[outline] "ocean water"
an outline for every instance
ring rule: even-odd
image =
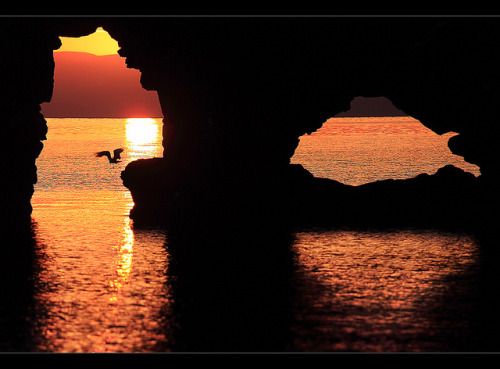
[[[478,176],[480,172],[477,166],[464,161],[462,157],[452,154],[447,146],[448,140],[457,133],[450,132],[440,136],[424,126],[417,120],[411,117],[360,117],[356,118],[347,117],[343,118],[333,118],[327,121],[320,130],[301,137],[300,144],[292,159],[292,163],[300,163],[315,176],[333,179],[349,185],[358,185],[385,179],[403,179],[410,178],[422,173],[433,174],[440,168],[448,164],[452,164],[459,168]]]
[[[164,233],[153,229],[145,233],[133,230],[128,214],[133,205],[130,194],[122,185],[120,174],[128,162],[141,158],[162,156],[161,137],[161,119],[140,121],[120,119],[48,119],[49,133],[42,153],[37,161],[38,181],[32,201],[33,211],[32,216],[35,226],[41,266],[35,298],[42,315],[36,317],[34,351],[53,352],[145,352],[159,339],[155,329],[160,323],[159,315],[168,299],[164,281],[168,257],[164,248]],[[125,148],[120,163],[112,164],[104,157],[96,157],[94,153],[105,150],[112,151],[117,148]]]
[[[206,336],[208,341],[221,340],[221,327],[209,328],[211,322],[225,320],[212,311],[205,315],[186,313],[176,299],[176,285],[170,272],[172,257],[169,247],[169,235],[160,229],[135,229],[128,215],[133,204],[129,192],[121,185],[120,174],[128,162],[136,159],[162,156],[161,119],[136,121],[123,119],[49,119],[49,131],[42,154],[37,161],[38,181],[32,201],[36,249],[36,272],[33,278],[32,306],[25,315],[30,327],[23,347],[13,348],[0,340],[2,350],[45,352],[154,352],[174,351],[183,345],[179,341],[193,342],[192,335]],[[333,229],[301,231],[292,235],[290,246],[294,270],[287,282],[293,291],[286,313],[291,319],[275,324],[270,318],[262,332],[262,343],[273,331],[277,337],[273,351],[382,352],[449,351],[482,349],[476,340],[483,326],[475,319],[478,309],[476,291],[481,255],[478,241],[474,236],[464,233],[412,229],[379,231]],[[434,173],[440,166],[451,163],[478,174],[477,169],[449,153],[446,147],[447,136],[439,137],[413,121],[399,121],[390,118],[386,121],[347,121],[326,123],[324,129],[302,139],[293,161],[302,164],[314,174],[354,185],[390,177],[405,178],[424,172]],[[241,310],[241,317],[233,311],[230,326],[234,341],[244,337],[248,311]],[[110,164],[106,158],[93,156],[95,152],[124,147],[121,163]],[[277,311],[270,301],[251,301],[264,310]],[[249,349],[259,351],[258,340]],[[193,319],[177,319],[184,315]]]

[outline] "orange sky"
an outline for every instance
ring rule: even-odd
[[[42,113],[47,117],[150,117],[157,118],[162,116],[156,91],[145,91],[140,84],[140,71],[133,69],[128,69],[125,64],[125,60],[118,55],[119,45],[106,31],[99,27],[93,34],[82,37],[60,37],[63,45],[54,52],[56,66],[54,79],[55,83],[53,97],[50,103],[42,104]],[[351,104],[351,109],[347,112],[342,112],[337,116],[394,116],[407,115],[395,107],[392,103],[384,97],[370,98],[356,97]]]
[[[163,116],[160,108],[157,91],[147,91],[143,89],[140,83],[141,74],[139,70],[126,68],[125,59],[116,54],[119,47],[117,42],[110,37],[108,33],[98,28],[92,35],[78,38],[61,37],[62,47],[54,52],[55,67],[54,76],[54,88],[51,102],[42,104],[42,113],[46,118],[61,117],[131,118],[142,117],[158,118]]]

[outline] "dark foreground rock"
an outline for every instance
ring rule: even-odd
[[[432,227],[466,229],[477,228],[484,219],[484,211],[487,206],[494,207],[496,202],[491,198],[486,198],[481,179],[449,164],[431,175],[425,173],[406,180],[385,180],[358,186],[350,186],[330,179],[316,178],[300,165],[290,165],[281,171],[266,174],[266,178],[247,176],[240,181],[211,181],[206,177],[197,179],[184,176],[169,170],[168,162],[162,159],[150,159],[131,163],[122,174],[123,182],[131,191],[135,204],[131,216],[137,224],[202,223],[206,225],[221,224],[232,222],[246,222],[295,227],[335,226],[378,227]]]
[[[425,219],[429,223],[462,222],[465,217],[475,219],[476,197],[482,205],[493,208],[500,178],[497,113],[499,96],[500,22],[498,18],[352,17],[191,17],[5,17],[0,22],[0,70],[2,83],[0,89],[3,134],[0,202],[3,214],[12,223],[29,224],[31,211],[30,201],[36,181],[36,161],[46,138],[47,126],[39,105],[52,100],[55,62],[52,52],[61,46],[60,37],[78,37],[91,34],[101,26],[120,44],[119,55],[125,58],[126,66],[141,71],[141,84],[147,90],[157,92],[163,115],[163,147],[165,160],[140,161],[126,169],[123,180],[137,201],[132,218],[153,221],[167,218],[188,223],[199,218],[214,221],[222,217],[244,223],[245,219],[305,223],[311,219],[335,223],[363,223],[369,219],[377,223],[413,223]],[[398,108],[438,134],[457,132],[449,144],[451,151],[481,168],[482,178],[478,182],[447,170],[434,176],[422,176],[406,181],[389,181],[353,188],[327,180],[313,179],[288,164],[302,135],[317,131],[328,118],[348,110],[352,100],[357,96],[387,98]],[[480,210],[481,222],[491,216],[486,210]],[[469,192],[471,186],[480,188]]]
[[[484,208],[484,200],[481,196],[481,180],[451,165],[447,165],[432,175],[422,174],[410,179],[400,180],[385,180],[358,186],[347,186],[325,179],[311,179],[305,186],[310,188],[308,197],[301,197],[296,215],[300,224],[312,226],[321,225],[365,226],[378,227],[439,227],[469,229],[477,226],[479,208]]]

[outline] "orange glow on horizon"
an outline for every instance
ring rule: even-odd
[[[152,118],[127,118],[127,123],[135,124],[150,123],[156,123],[156,120]]]
[[[117,52],[120,48],[117,41],[112,38],[103,28],[99,27],[95,32],[87,36],[77,37],[60,37],[62,44],[62,46],[54,52],[84,52],[96,55],[110,55],[117,54]]]

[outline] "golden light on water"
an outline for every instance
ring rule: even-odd
[[[113,248],[116,250],[117,259],[115,261],[115,278],[109,281],[109,285],[114,292],[109,299],[110,303],[116,303],[123,288],[124,288],[129,281],[132,265],[134,238],[134,234],[131,227],[131,221],[129,217],[124,217],[124,223],[122,232],[123,236],[123,241]],[[130,202],[126,203],[125,204],[127,214],[133,205],[130,198],[130,193],[124,192],[124,198]]]
[[[134,205],[130,192],[123,185],[120,174],[131,160],[162,156],[162,118],[101,119],[97,120],[70,118],[66,119],[48,119],[48,139],[38,160],[38,184],[32,202],[37,235],[34,304],[31,350],[41,352],[160,352],[173,349],[179,322],[174,318],[183,313],[176,301],[177,296],[170,266],[169,239],[163,230],[135,228],[128,214]],[[409,230],[389,232],[365,231],[304,231],[295,234],[293,247],[296,285],[296,324],[293,328],[294,347],[299,351],[421,351],[436,349],[437,339],[451,331],[469,329],[460,312],[468,307],[467,293],[472,288],[479,256],[477,241],[467,235],[442,232]],[[435,151],[438,140],[411,122],[367,124],[343,122],[326,125],[323,130],[303,139],[314,158],[303,155],[303,162],[320,168],[314,160],[324,150],[337,159],[333,173],[346,173],[346,179],[366,181],[368,177],[360,168],[381,177],[391,171],[383,169],[400,154],[412,165],[404,174],[414,167],[422,171],[429,167],[410,158],[428,156],[439,162],[446,159],[442,151]],[[121,162],[113,165],[96,159],[94,152],[118,147],[125,148]],[[448,291],[456,291],[452,304],[442,304],[449,296]],[[326,149],[319,142],[320,136],[333,144]],[[381,150],[373,151],[375,138]],[[421,151],[416,144],[425,146]]]
[[[133,251],[134,237],[133,232],[130,226],[130,219],[124,217],[123,237],[123,241],[120,245],[115,247],[117,252],[118,257],[115,262],[116,268],[116,274],[114,279],[110,281],[109,285],[116,292],[110,298],[110,302],[117,302],[120,293],[127,283],[130,275],[132,263]]]
[[[456,305],[439,305],[447,296],[447,288],[457,288],[452,281],[465,291],[472,286],[470,276],[476,268],[479,255],[475,237],[467,234],[428,230],[362,231],[306,231],[296,233],[295,249],[299,268],[298,280],[303,278],[305,309],[302,313],[300,335],[304,338],[302,349],[306,351],[380,352],[423,351],[433,347],[431,326],[434,332],[449,330],[445,317],[455,316],[457,310],[464,307],[457,298]],[[328,327],[334,331],[336,339],[328,339]],[[415,347],[413,340],[419,336],[421,340]],[[318,317],[323,317],[323,321],[318,324]],[[386,335],[392,339],[380,339]],[[435,305],[430,309],[428,304]],[[322,341],[321,347],[316,346]]]
[[[49,133],[44,150],[37,162],[39,173],[36,194],[32,200],[34,208],[33,217],[37,223],[37,240],[40,249],[39,260],[41,271],[37,277],[40,287],[35,294],[37,323],[33,335],[36,339],[34,350],[48,352],[143,352],[153,350],[157,342],[165,342],[159,321],[162,312],[169,308],[164,239],[161,233],[137,234],[129,217],[130,210],[134,205],[130,192],[123,185],[119,174],[131,160],[161,156],[162,125],[159,119],[103,119],[92,121],[76,118],[48,119]],[[125,148],[121,162],[113,165],[95,159],[94,152],[119,147]],[[57,158],[65,157],[70,166],[61,166]]]
[[[159,131],[158,125],[155,119],[149,118],[128,118],[126,121],[126,137],[128,142],[135,148],[144,145],[150,145],[155,143],[158,137]]]
[[[34,297],[37,303],[37,321],[33,334],[36,339],[36,351],[51,352],[121,352],[150,351],[157,340],[164,341],[157,322],[162,311],[168,307],[168,286],[166,282],[166,251],[162,232],[149,231],[138,236],[134,230],[133,223],[127,214],[133,204],[129,193],[106,190],[88,190],[81,194],[77,191],[66,193],[59,191],[55,193],[41,192],[35,202],[39,250],[38,258],[41,268],[37,280],[40,287]]]

